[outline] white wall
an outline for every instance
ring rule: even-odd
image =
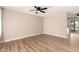
[[[27,37],[28,36],[42,34],[43,32],[43,27],[42,24],[43,26],[43,21],[41,17],[36,16],[25,13],[26,14],[22,13],[21,13],[9,10],[5,9],[3,11],[3,36],[4,40],[8,40],[15,39],[23,37]]]
[[[66,13],[63,11],[57,11],[48,16],[44,18],[44,33],[47,34],[48,34],[61,37],[66,38],[67,38],[67,29],[66,31],[67,27],[66,28],[67,24]]]
[[[8,10],[9,9],[4,9],[3,12],[3,39],[6,40],[11,40],[20,38],[25,37],[36,35],[40,34],[44,34],[42,33],[47,34],[57,36],[65,38],[67,38],[67,30],[66,29],[68,28],[66,27],[67,25],[66,13],[63,11],[57,11],[53,13],[52,14],[47,16],[44,18],[37,16],[25,13],[22,13],[14,11]]]
[[[1,7],[0,9],[0,41],[1,39],[1,28],[2,30],[1,25],[1,18],[2,20],[1,16],[2,12],[1,11]]]

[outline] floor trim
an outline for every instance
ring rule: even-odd
[[[69,37],[65,36],[56,34],[46,33],[45,34],[58,37],[67,39]]]
[[[0,43],[12,41],[19,40],[23,38],[32,37],[32,36],[41,35],[42,33],[38,34],[30,35],[19,37],[15,38],[2,41]]]
[[[43,34],[43,33],[40,33],[41,34],[27,35],[27,36],[22,36],[23,37],[13,38],[13,39],[5,40],[0,42],[0,43],[3,43],[3,42],[15,41],[15,40],[19,40],[23,38],[32,37],[32,36],[40,35]],[[54,35],[46,33],[47,35],[56,36],[56,37],[64,38],[67,39],[67,37],[63,36],[62,37],[61,36]],[[44,33],[45,34],[45,33]]]

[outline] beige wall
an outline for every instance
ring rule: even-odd
[[[66,27],[67,29],[66,25],[67,25],[66,17],[66,13],[63,11],[57,11],[48,16],[44,18],[44,33],[47,34],[53,35],[65,38],[67,38],[67,32]]]
[[[66,25],[67,27],[66,13],[63,11],[59,11],[52,13],[50,14],[52,15],[49,15],[44,18],[37,16],[32,15],[30,14],[22,13],[18,12],[5,9],[3,11],[3,39],[6,40],[10,40],[26,37],[36,35],[44,33],[44,34],[48,34],[61,37],[67,38],[67,32],[66,27],[67,29]]]
[[[25,13],[26,14],[22,13],[21,13],[9,10],[5,9],[3,11],[3,36],[4,40],[8,40],[20,38],[34,35],[42,34],[43,32],[43,21],[41,17],[36,16]]]

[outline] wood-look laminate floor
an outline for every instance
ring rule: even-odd
[[[66,39],[53,36],[42,34],[40,35],[39,35],[31,37],[21,39],[13,41],[8,42],[0,43],[0,52],[52,52],[50,51],[55,52],[62,52],[60,51],[64,52],[62,51],[66,52],[65,51],[69,52],[74,51],[79,51],[79,46],[77,46],[79,44],[78,42],[77,45],[74,45],[77,43],[73,43],[70,39]]]

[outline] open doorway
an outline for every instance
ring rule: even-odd
[[[67,13],[67,30],[68,38],[70,39],[77,40],[78,39],[79,41],[79,16],[77,14],[71,13]]]
[[[74,19],[75,20],[72,19],[70,23],[71,26],[70,27],[71,33],[70,31],[71,35],[71,39],[79,39],[79,21]]]

